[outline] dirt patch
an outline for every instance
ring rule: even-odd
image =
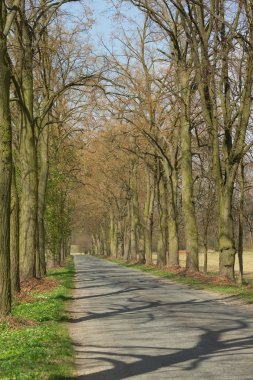
[[[224,277],[207,274],[206,274],[202,272],[196,272],[190,271],[183,269],[182,271],[182,268],[179,272],[178,269],[176,273],[183,277],[190,277],[194,279],[199,280],[204,283],[211,284],[221,285],[225,285],[230,286],[234,284],[233,282],[228,279],[224,278]]]
[[[21,293],[17,294],[16,298],[19,303],[32,303],[37,302],[37,298],[33,297],[31,293],[41,293],[51,291],[55,289],[59,284],[58,284],[57,280],[51,278],[47,278],[39,279],[34,278],[27,281],[25,281],[21,282],[21,287],[20,292]]]
[[[230,280],[220,276],[208,274],[206,274],[202,272],[196,272],[188,270],[179,266],[169,267],[158,266],[150,265],[146,265],[147,268],[154,269],[154,270],[159,269],[163,271],[164,272],[173,273],[183,278],[188,277],[198,280],[200,280],[202,283],[220,285],[224,286],[228,285],[227,286],[235,285],[235,283],[231,281]]]
[[[33,303],[37,301],[37,299],[23,291],[22,291],[16,296],[16,300],[19,302],[17,303]]]
[[[0,318],[0,324],[7,324],[9,328],[13,329],[17,329],[34,326],[38,325],[38,322],[25,319],[25,318],[20,317],[16,317],[8,316],[9,317]]]
[[[58,284],[57,280],[51,278],[47,278],[39,279],[34,278],[29,280],[21,282],[21,295],[22,293],[39,292],[45,292],[53,290],[58,286]]]

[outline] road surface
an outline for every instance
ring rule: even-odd
[[[253,311],[251,306],[234,305],[227,299],[220,300],[213,294],[159,279],[141,272],[119,266],[110,262],[87,256],[75,256],[76,274],[74,300],[71,305],[71,317],[69,328],[76,352],[76,361],[78,376],[74,379],[97,380],[143,379],[154,380],[168,379],[175,380],[205,380],[210,379],[253,380]]]

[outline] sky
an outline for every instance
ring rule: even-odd
[[[92,21],[92,26],[88,33],[84,30],[84,40],[88,38],[91,40],[91,44],[95,53],[104,53],[107,49],[116,53],[121,49],[121,43],[112,36],[119,37],[119,32],[118,32],[122,25],[129,36],[136,31],[137,27],[136,23],[142,24],[143,14],[135,7],[126,1],[120,8],[118,14],[116,8],[114,5],[118,0],[84,0],[76,3],[68,3],[63,7],[67,10],[68,14],[73,16],[73,19],[67,17],[65,22],[70,24],[72,27],[77,22],[76,17],[82,22],[87,20],[84,14],[86,13]]]
[[[98,41],[102,39],[106,44],[109,43],[112,34],[116,33],[117,27],[117,23],[122,22],[126,28],[134,28],[127,19],[131,19],[138,22],[141,18],[140,12],[132,5],[128,4],[124,6],[120,10],[123,16],[124,17],[117,18],[115,15],[116,11],[111,0],[91,0],[89,3],[94,13],[93,16],[95,20],[91,33],[94,38]]]

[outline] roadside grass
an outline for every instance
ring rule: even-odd
[[[67,314],[64,307],[64,303],[69,297],[73,279],[74,269],[73,258],[69,258],[65,267],[50,270],[46,278],[55,280],[55,285],[52,290],[44,291],[33,291],[28,294],[31,300],[16,301],[10,318],[0,321],[0,379],[5,380],[17,379],[18,380],[42,380],[46,379],[55,380],[61,377],[70,378],[74,372],[74,351],[66,328],[62,322],[67,319]]]
[[[101,257],[115,263],[132,269],[139,270],[152,275],[157,276],[161,278],[171,280],[181,284],[185,284],[194,288],[199,289],[215,292],[225,295],[227,295],[233,299],[240,299],[244,301],[249,303],[253,303],[253,290],[252,285],[242,285],[236,284],[222,283],[217,276],[200,274],[195,275],[190,273],[184,272],[170,272],[169,270],[163,269],[153,266],[147,266],[143,264],[137,264],[129,263],[121,259],[113,259],[109,258]]]

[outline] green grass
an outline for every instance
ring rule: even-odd
[[[74,370],[74,353],[66,327],[61,322],[67,319],[67,315],[64,309],[64,303],[69,297],[74,271],[73,261],[70,257],[66,266],[49,272],[49,277],[57,279],[59,285],[52,291],[40,293],[35,292],[31,295],[37,299],[32,303],[21,303],[14,306],[12,315],[17,318],[33,321],[34,325],[26,325],[15,328],[11,327],[8,322],[0,323],[0,380],[16,379],[25,380],[39,380],[46,379],[55,380],[61,377],[72,377]]]
[[[215,292],[233,297],[243,300],[249,303],[253,303],[253,290],[251,286],[240,285],[234,284],[229,285],[208,283],[198,278],[194,278],[189,276],[175,273],[160,269],[154,266],[146,266],[143,264],[132,264],[120,259],[110,259],[110,261],[123,266],[137,270],[141,270],[142,271],[158,277],[174,281],[183,284],[191,286],[198,289],[206,290]]]

